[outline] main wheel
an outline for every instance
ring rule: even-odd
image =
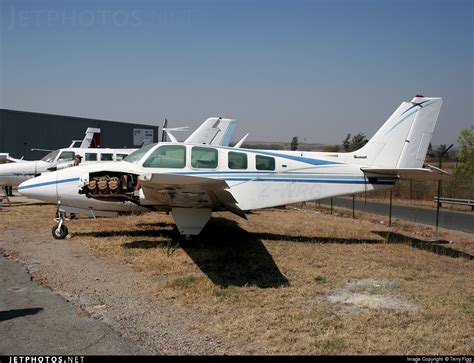
[[[55,225],[52,229],[52,234],[55,239],[63,239],[68,235],[68,231],[67,227],[63,224],[59,230],[58,232],[58,225]]]

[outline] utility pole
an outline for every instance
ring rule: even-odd
[[[440,199],[442,192],[442,181],[438,179],[438,190],[437,201],[436,222],[436,229],[435,236],[436,240],[439,240],[439,216],[440,204]],[[439,154],[439,169],[443,168],[442,167],[442,157],[447,154],[447,152],[453,147],[452,143],[448,148],[446,148],[443,152]]]

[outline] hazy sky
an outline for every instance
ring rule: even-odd
[[[166,116],[172,126],[196,126],[208,116],[221,116],[239,119],[236,138],[250,131],[250,140],[289,141],[296,135],[309,142],[338,143],[349,133],[363,132],[370,137],[400,104],[418,94],[443,97],[444,101],[433,140],[434,144],[455,142],[460,130],[474,123],[474,0],[421,1],[367,1],[225,1],[13,1],[1,0],[1,52],[0,107],[31,111],[161,125]]]

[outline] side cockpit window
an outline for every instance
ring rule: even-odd
[[[256,168],[257,170],[261,170],[274,171],[275,169],[275,158],[266,156],[258,155],[256,155]]]
[[[166,145],[158,148],[150,155],[148,159],[144,162],[143,167],[152,168],[184,168],[186,164],[186,149],[184,146],[176,145]]]
[[[74,159],[75,153],[73,152],[67,151],[65,151],[61,153],[57,161],[59,163],[61,163],[71,161]]]

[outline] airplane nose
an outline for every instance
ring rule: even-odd
[[[35,162],[27,162],[9,163],[0,165],[0,185],[18,185],[22,182],[32,177],[35,173]]]
[[[19,193],[23,195],[33,199],[37,199],[49,203],[57,203],[57,173],[46,173],[34,178],[28,180],[20,184],[18,188]]]

